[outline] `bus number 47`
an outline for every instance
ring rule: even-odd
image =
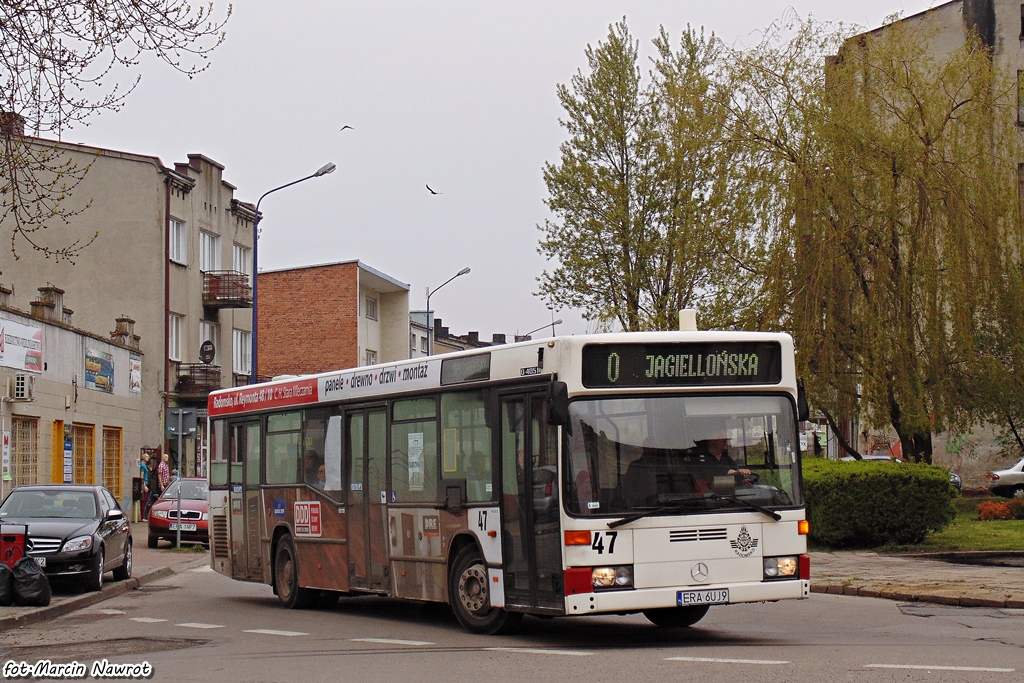
[[[607,532],[595,532],[591,548],[599,554],[603,554],[605,549],[605,539],[608,539],[607,550],[608,554],[613,554],[618,531],[609,531]]]

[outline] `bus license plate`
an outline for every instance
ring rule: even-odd
[[[182,531],[196,531],[198,526],[194,523],[181,523],[180,527]],[[171,522],[169,525],[169,530],[173,531],[177,530],[179,526],[177,522]]]
[[[46,567],[46,558],[37,556],[31,556],[35,561],[39,567],[44,568]]]
[[[729,603],[729,589],[718,589],[714,590],[694,591],[677,591],[677,606],[708,605],[724,605]]]

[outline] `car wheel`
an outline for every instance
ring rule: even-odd
[[[1020,499],[1024,499],[1024,485],[1018,486],[1014,488],[1011,494],[1013,498]]]
[[[159,538],[153,536],[149,536],[147,546],[151,549],[156,549],[158,546]]]
[[[510,633],[520,625],[523,613],[509,612],[503,609],[491,607],[487,569],[479,552],[475,546],[467,546],[456,555],[449,578],[449,603],[459,622],[470,632],[484,634]]]
[[[129,579],[132,573],[132,543],[130,538],[126,543],[123,563],[121,567],[114,569],[113,576],[115,580],[122,581]]]
[[[87,591],[101,591],[103,587],[104,565],[104,552],[102,546],[98,554],[96,564],[88,576],[84,579],[84,586]]]
[[[692,626],[701,620],[709,612],[709,605],[695,606],[643,610],[643,614],[650,621],[661,628],[682,628]]]
[[[292,609],[309,607],[320,592],[299,587],[297,561],[294,546],[290,535],[285,535],[279,541],[275,555],[274,574],[274,584],[279,600],[284,607]]]

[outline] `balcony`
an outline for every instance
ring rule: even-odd
[[[233,373],[234,387],[246,386],[252,383],[250,374],[244,374],[235,372],[237,373]],[[269,382],[272,378],[270,375],[257,375],[257,383]]]
[[[204,271],[203,276],[203,305],[210,308],[252,308],[252,291],[247,274],[237,271]]]
[[[221,388],[221,367],[217,365],[208,365],[200,363],[180,363],[178,367],[178,375],[176,389],[179,398],[205,398],[210,392]]]

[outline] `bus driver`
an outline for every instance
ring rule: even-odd
[[[730,441],[724,427],[716,426],[711,429],[705,439],[695,439],[697,454],[688,460],[694,476],[694,492],[700,494],[713,489],[716,477],[735,475],[749,476],[751,471],[735,462],[728,452]]]

